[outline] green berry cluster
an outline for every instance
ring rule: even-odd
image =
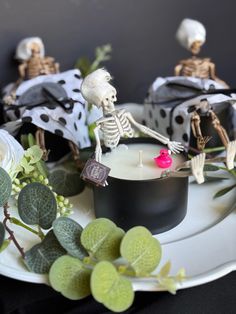
[[[21,179],[17,178],[13,181],[12,186],[12,194],[15,198],[17,201],[20,192],[27,184],[35,182],[39,182],[43,184],[49,188],[53,193],[55,197],[57,204],[57,209],[58,213],[57,216],[67,216],[73,213],[72,209],[73,205],[70,203],[69,199],[65,197],[54,192],[52,188],[49,184],[49,180],[43,176],[40,172],[35,169],[30,175],[31,176],[22,176],[22,178]]]

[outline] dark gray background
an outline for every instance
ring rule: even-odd
[[[200,20],[207,27],[207,42],[202,50],[201,56],[210,56],[216,64],[218,76],[228,82],[232,87],[236,87],[235,75],[236,71],[236,23],[235,0],[215,1],[208,0],[202,1],[190,0],[57,0],[0,0],[0,82],[1,86],[17,78],[17,63],[13,61],[14,50],[19,40],[27,36],[39,36],[43,38],[46,48],[46,54],[53,56],[61,63],[61,71],[73,67],[75,61],[79,56],[86,55],[92,58],[95,46],[111,42],[113,49],[112,60],[106,63],[106,67],[114,77],[114,83],[118,91],[118,102],[124,102],[129,101],[142,102],[149,86],[156,76],[172,75],[174,67],[178,60],[190,56],[175,40],[176,29],[183,18],[188,17]]]

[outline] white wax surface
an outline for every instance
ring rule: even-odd
[[[153,158],[159,156],[159,152],[161,148],[168,149],[164,145],[140,143],[141,144],[130,144],[126,145],[122,144],[117,147],[110,152],[102,155],[102,163],[111,168],[109,176],[121,179],[134,180],[146,180],[151,179],[160,178],[162,172],[168,169],[173,170],[179,165],[185,161],[184,156],[180,154],[171,154],[171,157],[173,160],[171,167],[163,169],[158,167],[155,162]],[[139,161],[139,151],[142,150],[143,160],[143,167],[138,167]]]

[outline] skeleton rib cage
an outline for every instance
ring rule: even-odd
[[[104,117],[101,122],[97,121],[97,125],[99,126],[104,138],[104,143],[106,147],[113,148],[117,146],[121,137],[133,137],[134,133],[131,124],[126,115],[126,111],[124,110],[115,110],[109,114],[109,116]]]

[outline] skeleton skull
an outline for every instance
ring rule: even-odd
[[[36,37],[28,37],[30,38],[26,38],[20,41],[17,47],[16,52],[15,58],[21,61],[24,61],[29,60],[32,55],[32,51],[38,52],[42,58],[45,56],[45,50],[44,45],[41,39],[42,38]]]
[[[116,89],[109,83],[107,82],[111,80],[111,77],[109,73],[102,69],[100,69],[88,75],[84,80],[82,84],[81,89],[82,93],[87,100],[89,102],[95,105],[99,108],[102,107],[104,114],[105,114],[114,110],[115,110],[114,103],[117,100],[116,95]]]
[[[112,86],[110,84],[106,84],[107,86],[105,87],[107,92],[106,93],[106,94],[102,100],[103,101],[101,101],[104,113],[113,111],[114,109],[115,111],[114,102],[118,101],[117,100],[116,95],[116,89]]]
[[[181,23],[177,31],[176,36],[177,39],[182,46],[188,50],[189,50],[194,54],[198,54],[202,45],[204,44],[206,37],[206,32],[205,28],[202,23],[198,21],[185,18]]]

